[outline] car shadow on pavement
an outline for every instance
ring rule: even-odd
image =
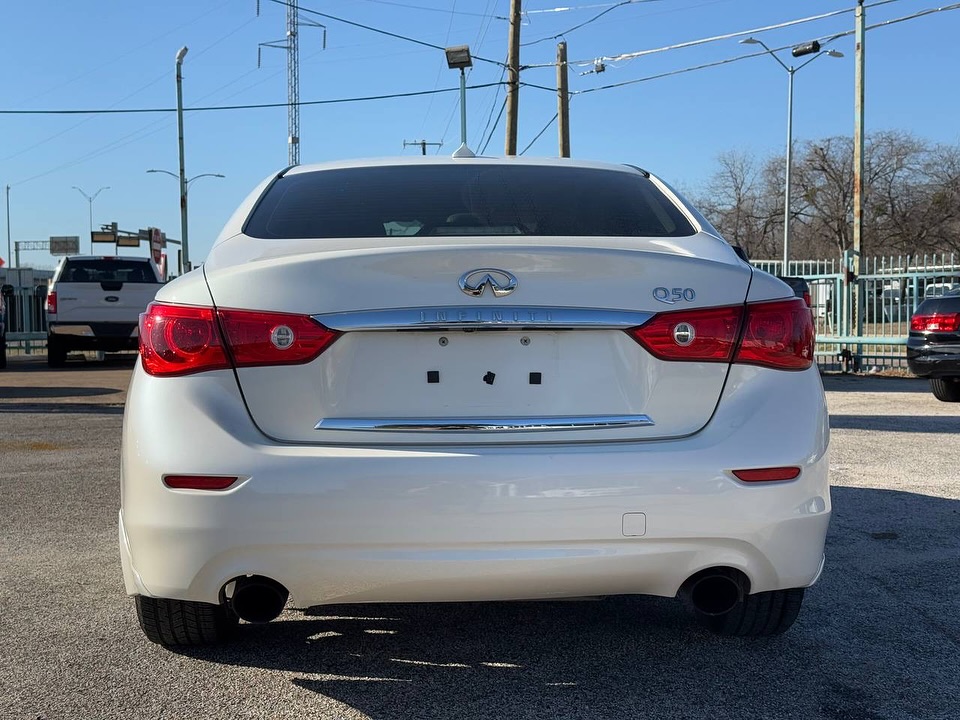
[[[891,393],[930,393],[929,382],[924,378],[912,377],[881,376],[868,374],[839,374],[830,373],[820,375],[826,392],[868,392]]]
[[[0,414],[86,414],[123,415],[124,407],[120,404],[115,405],[100,403],[91,403],[19,402],[17,403],[0,403]]]
[[[376,720],[443,718],[727,718],[960,718],[958,668],[960,593],[960,500],[894,491],[841,487],[833,489],[834,516],[827,542],[827,565],[821,581],[808,592],[798,623],[785,635],[758,639],[723,639],[701,630],[674,599],[618,597],[597,601],[323,606],[305,617],[290,611],[268,626],[242,625],[239,641],[214,648],[182,648],[178,653],[208,662],[282,670],[297,687],[323,695]]]
[[[75,397],[87,397],[100,396],[120,393],[120,389],[103,387],[22,386],[18,387],[0,387],[0,399],[29,399]]]
[[[881,415],[854,415],[830,414],[830,429],[858,430],[915,433],[960,433],[960,416],[900,415],[885,416]]]

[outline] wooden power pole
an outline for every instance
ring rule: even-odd
[[[511,0],[507,69],[508,76],[506,106],[506,131],[505,156],[515,156],[517,152],[518,118],[519,86],[520,52],[521,0]]]
[[[558,112],[559,156],[565,158],[570,158],[569,98],[568,85],[567,43],[563,41],[557,45],[557,76]]]

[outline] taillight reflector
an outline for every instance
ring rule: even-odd
[[[960,328],[960,313],[941,314],[937,313],[927,315],[914,315],[911,319],[910,330],[916,332],[957,332]]]
[[[814,349],[814,330],[811,312],[802,299],[793,299],[716,308],[692,309],[658,314],[643,325],[627,331],[635,340],[660,359],[675,361],[730,362],[757,365],[778,369],[799,370],[812,366]]]
[[[237,367],[301,364],[312,361],[336,340],[340,333],[328,329],[308,316],[277,313],[226,309],[220,309],[218,313],[230,352]]]
[[[626,331],[657,358],[668,360],[730,362],[740,327],[743,305],[719,308],[695,309],[664,313],[655,316],[645,324]]]
[[[735,470],[731,472],[741,481],[751,483],[772,482],[792,480],[800,476],[801,468],[797,467],[778,467],[776,468],[748,469]]]
[[[166,475],[163,479],[164,484],[168,487],[174,489],[188,489],[214,491],[225,490],[234,484],[239,478],[235,476],[214,476],[192,475]]]
[[[140,350],[144,368],[150,375],[175,376],[226,368],[297,364],[311,362],[340,336],[305,315],[226,309],[215,310],[208,307],[184,306],[152,303],[140,318]]]
[[[57,295],[56,291],[48,293],[46,301],[46,308],[48,312],[55,314],[57,313]]]

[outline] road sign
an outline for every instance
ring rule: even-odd
[[[79,236],[50,236],[49,241],[49,250],[51,255],[70,255],[79,253],[80,241]]]
[[[140,243],[139,237],[130,235],[131,236],[117,236],[117,245],[124,247],[139,247]]]
[[[91,234],[91,242],[95,243],[99,242],[104,243],[116,244],[117,237],[114,231],[93,231]]]
[[[165,246],[163,233],[157,228],[150,228],[151,236],[151,248],[154,261],[159,264],[161,260],[162,249]]]

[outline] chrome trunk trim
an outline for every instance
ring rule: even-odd
[[[531,432],[649,427],[655,424],[648,415],[591,416],[507,417],[501,418],[479,417],[449,418],[323,418],[316,424],[315,429],[322,430],[370,432]]]
[[[504,328],[526,329],[531,328],[556,329],[578,328],[591,329],[623,329],[642,325],[655,313],[605,309],[499,305],[491,306],[466,305],[462,306],[450,306],[373,310],[313,315],[314,319],[330,329],[340,331],[419,330],[458,328],[477,328],[481,329]]]

